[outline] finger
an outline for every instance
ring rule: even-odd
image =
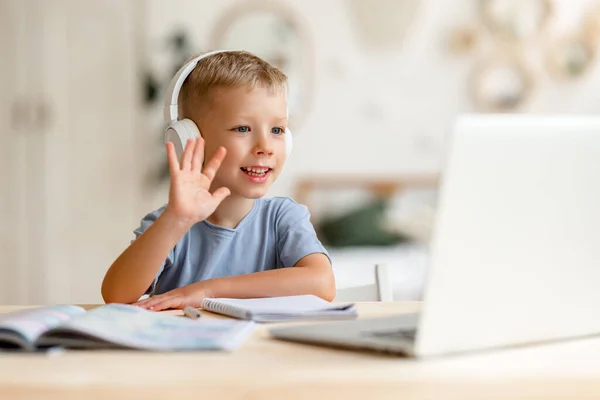
[[[213,180],[215,175],[217,171],[220,167],[226,155],[226,149],[223,147],[219,147],[216,153],[206,165],[202,173],[211,181]]]
[[[171,176],[172,177],[180,168],[175,149],[174,145],[171,141],[166,144],[167,150],[167,154],[169,169]]]
[[[154,311],[160,311],[169,309],[173,308],[175,309],[180,308],[184,308],[181,306],[182,302],[182,298],[178,297],[171,297],[163,300],[153,305],[152,305],[150,309]]]
[[[230,195],[230,191],[229,189],[225,187],[221,187],[213,192],[212,196],[218,204],[222,202],[226,197]]]
[[[189,170],[191,167],[191,161],[196,141],[193,139],[189,139],[186,144],[185,150],[184,150],[182,158],[181,166],[181,170]]]
[[[136,303],[139,307],[145,308],[147,309],[158,303],[159,303],[164,300],[164,296],[162,295],[158,295],[160,296],[154,296]]]
[[[200,137],[196,139],[196,147],[195,145],[191,166],[192,170],[197,170],[199,173],[202,169],[202,165],[204,161],[204,140]]]
[[[133,303],[133,305],[139,306],[143,306],[143,305],[148,303],[152,298],[150,297],[148,298],[146,298]]]
[[[141,308],[145,309],[149,309],[149,308],[153,302],[141,302],[139,303],[133,304]]]

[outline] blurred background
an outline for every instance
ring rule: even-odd
[[[393,265],[395,300],[419,300],[427,267],[427,245],[435,215],[437,188],[455,116],[465,113],[600,113],[600,69],[596,56],[600,43],[600,0],[73,0],[0,0],[0,304],[101,303],[100,285],[106,269],[134,237],[133,232],[144,215],[167,202],[168,176],[163,141],[162,103],[165,87],[182,62],[194,54],[221,48],[250,50],[281,68],[290,78],[290,126],[294,134],[294,151],[269,196],[291,196],[308,206],[320,238],[327,246],[337,271],[371,268],[376,262]],[[340,284],[364,279],[360,272],[340,276]]]

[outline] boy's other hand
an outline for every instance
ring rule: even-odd
[[[204,156],[204,141],[201,137],[189,140],[182,155],[181,164],[177,158],[173,143],[166,144],[171,179],[169,197],[169,203],[166,210],[182,222],[191,225],[204,220],[212,214],[218,206],[230,193],[228,188],[222,187],[211,193],[209,191],[212,181],[226,154],[226,149],[221,146],[213,157],[203,168]]]
[[[150,297],[133,304],[142,308],[154,311],[158,311],[170,309],[182,309],[186,306],[197,308],[201,307],[204,298],[210,297],[206,288],[203,282],[198,282],[169,291],[163,294]]]

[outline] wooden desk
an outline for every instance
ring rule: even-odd
[[[235,352],[157,353],[129,351],[69,351],[51,356],[36,354],[0,354],[0,399],[42,398],[47,399],[110,399],[125,398],[164,399],[199,398],[290,399],[307,398],[316,400],[337,398],[418,399],[600,399],[600,338],[590,339],[421,361],[374,353],[342,350],[276,341],[268,338],[265,324],[259,328],[254,336]],[[417,311],[419,303],[360,303],[358,307],[361,318]],[[20,307],[0,306],[0,312],[7,312]]]

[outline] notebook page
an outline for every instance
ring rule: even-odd
[[[291,296],[264,298],[243,299],[223,298],[206,299],[212,303],[228,305],[242,310],[249,311],[254,314],[270,313],[287,314],[295,314],[313,311],[336,310],[344,310],[353,304],[334,304],[313,295],[300,295],[296,296]]]

